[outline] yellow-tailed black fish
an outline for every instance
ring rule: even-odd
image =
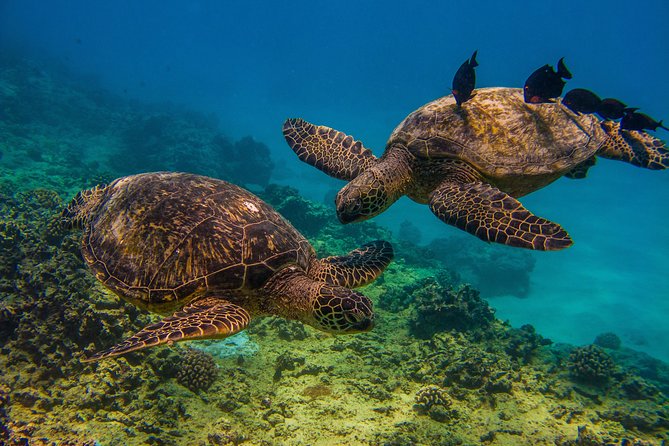
[[[598,107],[601,102],[601,98],[591,91],[585,89],[577,88],[566,93],[561,103],[576,113],[587,113],[591,114],[596,112]]]
[[[476,60],[477,51],[474,51],[470,59],[467,60],[460,66],[455,75],[452,84],[452,93],[456,100],[458,106],[467,101],[471,96],[472,91],[474,90],[476,77],[474,68],[478,66],[478,62]]]
[[[566,83],[563,79],[571,79],[572,75],[569,71],[564,63],[564,57],[558,61],[557,68],[557,73],[552,66],[547,64],[536,70],[529,76],[524,85],[524,98],[526,103],[540,103],[553,102],[552,99],[559,97]]]
[[[661,119],[659,122],[647,115],[642,113],[636,112],[636,108],[630,108],[625,110],[625,112],[621,120],[620,127],[621,129],[642,131],[643,130],[651,130],[655,131],[658,127],[668,130],[668,128],[663,125]]]
[[[602,100],[597,108],[596,112],[602,119],[609,120],[613,120],[622,118],[626,111],[628,107],[624,103],[616,99],[612,98],[606,98]]]

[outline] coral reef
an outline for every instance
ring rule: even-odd
[[[201,390],[208,390],[214,382],[218,376],[219,372],[218,368],[211,355],[203,351],[193,348],[186,348],[183,354],[176,377],[178,382],[189,389],[194,392]]]
[[[502,339],[505,345],[505,352],[514,360],[524,363],[529,363],[534,353],[543,346],[551,345],[552,341],[538,334],[532,325],[526,324],[517,329],[510,326],[504,333]]]
[[[269,203],[301,232],[307,237],[316,235],[328,224],[332,221],[333,215],[325,206],[309,201],[300,196],[297,189],[291,187],[272,184],[266,187],[260,197]]]
[[[120,134],[121,148],[109,158],[109,164],[122,175],[146,171],[158,171],[163,170],[184,171],[217,177],[240,184],[254,183],[265,187],[268,183],[274,166],[267,146],[247,136],[233,143],[216,129],[216,120],[193,112],[174,111],[141,118],[128,123],[126,127],[118,129]]]
[[[447,391],[437,386],[427,386],[418,390],[415,397],[416,403],[414,406],[419,412],[428,414],[434,420],[442,422],[457,417],[457,410],[451,409],[452,403]]]
[[[621,346],[622,343],[620,338],[615,333],[611,332],[606,332],[598,335],[594,340],[593,344],[597,346],[614,350],[618,350]]]
[[[568,367],[571,374],[574,378],[595,384],[602,385],[612,376],[615,370],[615,364],[609,355],[599,347],[594,345],[587,345],[587,346],[575,348],[569,357]]]
[[[481,332],[486,330],[494,319],[494,311],[485,301],[480,298],[479,292],[469,285],[463,285],[457,288],[443,286],[435,279],[429,278],[422,281],[412,293],[415,300],[415,313],[409,320],[410,329],[412,334],[419,338],[426,339],[438,332],[446,330],[473,331]]]

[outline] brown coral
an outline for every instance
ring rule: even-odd
[[[214,382],[218,375],[218,368],[212,356],[206,352],[188,347],[184,352],[177,376],[178,382],[192,391],[207,390]]]
[[[572,376],[577,379],[595,384],[604,384],[613,375],[615,366],[610,356],[603,350],[599,347],[594,345],[587,345],[589,346],[579,347],[573,350],[569,357],[568,368]]]
[[[416,403],[413,407],[420,413],[429,415],[433,419],[442,422],[457,417],[457,411],[451,408],[452,402],[446,390],[435,385],[431,385],[420,389],[416,394]]]

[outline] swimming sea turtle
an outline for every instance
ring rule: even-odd
[[[574,113],[558,99],[555,103],[528,104],[524,102],[522,89],[509,88],[482,88],[459,107],[451,94],[427,104],[407,116],[391,134],[382,157],[378,159],[358,141],[334,129],[314,125],[300,119],[288,119],[282,127],[285,139],[301,160],[336,178],[350,181],[336,197],[337,214],[342,223],[361,221],[381,213],[402,195],[429,206],[437,217],[486,241],[539,250],[557,250],[571,246],[572,240],[562,226],[531,214],[515,197],[520,197],[543,187],[561,177],[584,178],[588,168],[595,164],[595,156],[625,161],[648,169],[664,169],[669,166],[669,154],[663,142],[643,132],[622,130],[619,124],[611,121],[600,122],[594,115]]]
[[[374,316],[370,299],[348,288],[363,286],[379,276],[394,256],[391,244],[376,240],[343,256],[318,259],[312,246],[293,226],[267,204],[251,193],[230,183],[192,174],[159,172],[119,178],[106,186],[80,192],[63,213],[67,224],[84,228],[82,251],[85,261],[104,285],[128,301],[151,311],[166,314],[175,313],[145,328],[118,345],[92,355],[89,360],[106,358],[164,343],[186,340],[225,337],[245,329],[253,316],[276,315],[301,321],[321,330],[334,333],[353,333],[372,329]]]

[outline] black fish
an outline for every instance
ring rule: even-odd
[[[601,99],[596,94],[589,90],[577,88],[569,91],[563,98],[562,103],[571,110],[576,113],[595,113],[601,103]]]
[[[621,119],[627,110],[627,106],[622,102],[616,99],[612,98],[606,98],[602,100],[597,108],[596,112],[602,119],[609,120]]]
[[[641,131],[646,129],[655,131],[659,127],[669,131],[669,129],[662,124],[662,120],[658,122],[646,114],[635,112],[636,108],[631,108],[626,110],[620,124],[620,129]]]
[[[557,73],[554,68],[548,64],[534,71],[527,79],[524,86],[524,98],[526,103],[539,103],[554,102],[550,100],[559,97],[566,83],[563,79],[571,79],[572,75],[564,64],[563,57],[557,63],[558,68]]]
[[[478,62],[476,60],[477,50],[472,55],[470,59],[467,60],[460,66],[455,75],[452,84],[452,93],[456,100],[458,106],[470,99],[472,91],[474,90],[476,77],[474,68],[478,66]]]

